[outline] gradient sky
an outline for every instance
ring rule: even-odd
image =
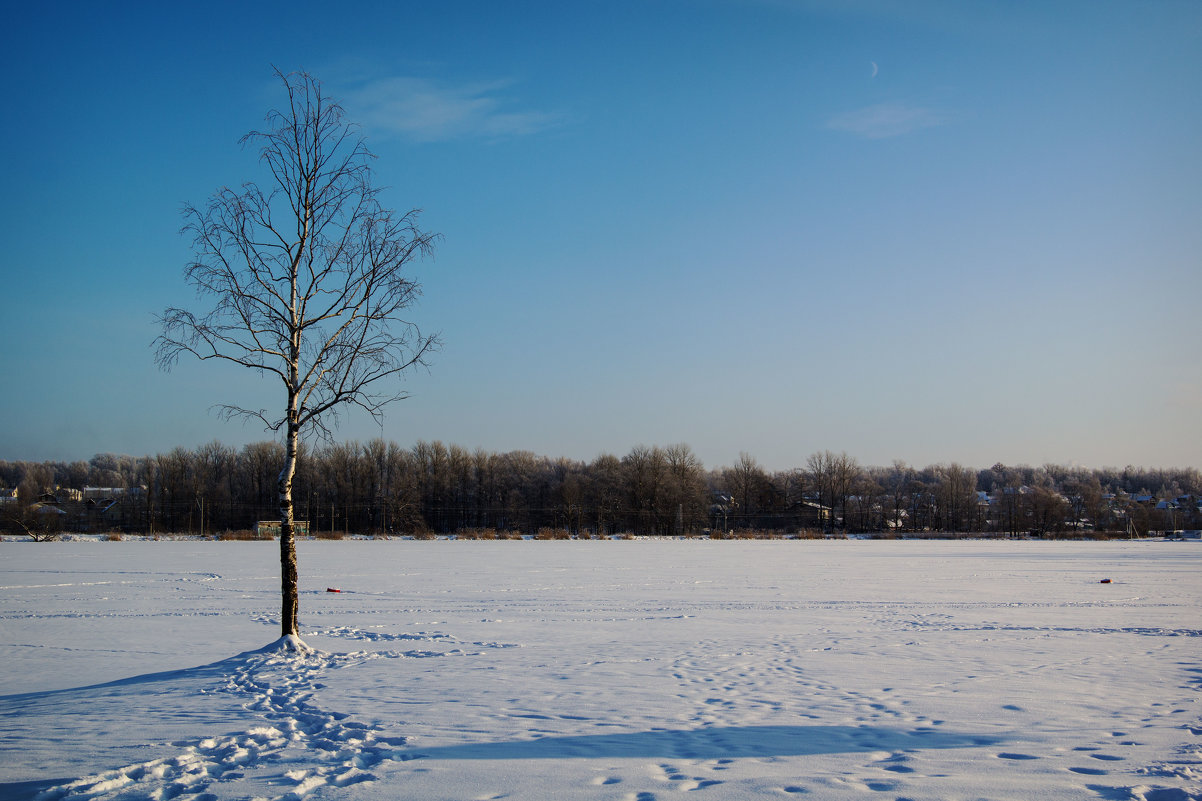
[[[0,459],[73,460],[108,451],[144,456],[218,439],[235,446],[272,437],[256,426],[222,422],[208,409],[219,403],[283,405],[280,388],[242,369],[192,361],[164,374],[153,365],[154,315],[194,298],[182,275],[190,244],[179,232],[183,202],[202,203],[220,186],[264,177],[238,139],[284,97],[271,68],[310,70],[363,126],[389,206],[422,209],[425,226],[446,236],[435,260],[417,266],[426,293],[414,317],[446,341],[430,370],[411,374],[382,425],[352,416],[339,428],[339,439],[427,440],[588,460],[643,444],[689,443],[709,468],[732,464],[745,451],[772,470],[799,466],[816,450],[846,451],[861,462],[1198,466],[1202,434],[1202,4],[1198,2],[886,2],[818,0],[619,0],[615,2],[350,2],[158,3],[99,2],[8,4],[0,51],[6,81],[0,226]]]

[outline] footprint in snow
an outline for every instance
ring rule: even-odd
[[[884,770],[900,774],[906,774],[915,772],[914,769],[905,765],[897,764],[895,765],[888,765],[883,767]]]
[[[132,801],[153,798],[181,801],[210,801],[217,797],[208,791],[213,785],[242,779],[259,764],[288,765],[290,752],[299,753],[304,766],[280,774],[294,785],[278,799],[298,798],[321,786],[341,788],[376,779],[368,769],[391,757],[394,747],[403,744],[403,738],[382,737],[363,724],[345,720],[347,716],[322,710],[313,703],[316,676],[329,669],[391,655],[385,654],[334,654],[263,650],[226,660],[232,669],[217,691],[247,697],[244,708],[258,713],[268,722],[238,734],[204,739],[194,743],[176,743],[184,750],[179,755],[128,766],[41,790],[37,801],[89,801],[93,799]]]

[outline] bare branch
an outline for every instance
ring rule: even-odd
[[[286,431],[288,456],[280,477],[283,554],[291,549],[291,484],[299,440],[306,432],[328,438],[342,411],[354,406],[378,418],[384,406],[407,396],[396,379],[407,370],[424,364],[439,344],[436,336],[423,334],[406,314],[420,296],[420,285],[406,273],[413,261],[432,255],[439,236],[419,229],[417,209],[399,215],[381,206],[378,189],[371,185],[373,156],[339,104],[324,95],[321,84],[309,74],[276,72],[286,90],[287,104],[267,114],[265,129],[248,132],[241,143],[258,147],[267,189],[248,181],[237,190],[220,188],[203,207],[185,206],[183,233],[192,239],[194,257],[183,273],[207,308],[201,312],[169,307],[158,320],[162,332],[155,342],[155,359],[168,370],[184,355],[234,364],[281,380],[284,390],[279,415],[230,404],[216,407],[223,418],[257,419],[269,429]],[[284,559],[285,587],[284,631],[295,635],[296,596],[293,553]]]

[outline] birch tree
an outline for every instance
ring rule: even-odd
[[[418,228],[418,209],[399,214],[384,207],[372,179],[372,154],[340,105],[324,94],[320,82],[307,74],[277,72],[288,102],[266,115],[266,129],[250,131],[241,144],[258,148],[265,182],[219,189],[204,206],[186,206],[184,233],[191,236],[194,258],[185,268],[185,281],[195,288],[202,311],[169,307],[159,319],[162,331],[156,342],[156,361],[167,370],[183,356],[234,363],[279,383],[281,403],[273,409],[254,409],[231,403],[217,407],[225,418],[253,418],[283,435],[285,452],[278,479],[283,638],[298,635],[298,581],[292,489],[301,438],[311,434],[328,438],[341,413],[356,407],[378,418],[387,404],[407,396],[398,386],[399,375],[426,362],[438,339],[422,332],[407,314],[420,295],[420,286],[406,270],[415,260],[431,255],[438,236]]]

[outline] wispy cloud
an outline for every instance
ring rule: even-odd
[[[344,96],[344,102],[355,119],[371,130],[398,135],[425,142],[477,137],[500,138],[523,136],[541,132],[562,122],[563,114],[521,109],[502,93],[510,85],[506,82],[479,83],[461,86],[440,84],[426,79],[407,77],[388,77],[368,80]]]
[[[900,136],[924,129],[940,126],[950,121],[950,115],[937,109],[903,103],[881,103],[832,116],[827,121],[826,128],[869,139],[880,139]]]

